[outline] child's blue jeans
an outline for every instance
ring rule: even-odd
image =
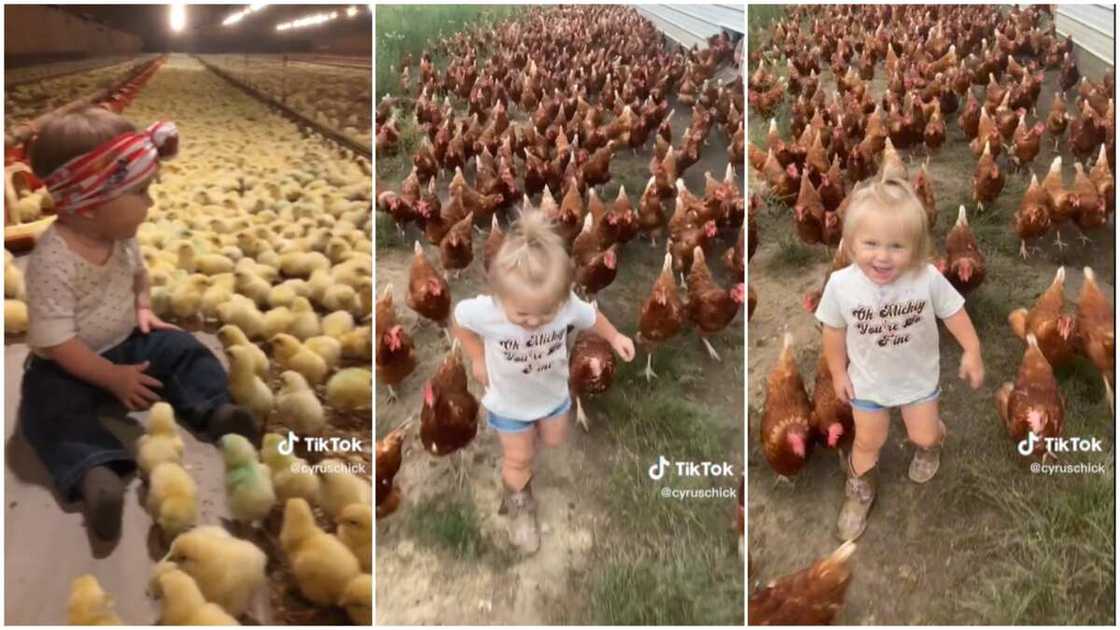
[[[31,355],[25,365],[19,419],[21,432],[47,468],[61,496],[68,500],[77,500],[79,483],[87,470],[99,465],[108,465],[122,475],[136,468],[134,456],[97,418],[97,408],[105,403],[116,401],[112,393],[71,375],[53,361]],[[145,373],[161,382],[163,387],[151,389],[174,408],[177,419],[196,432],[203,432],[211,411],[230,400],[227,374],[219,361],[209,349],[188,332],[172,330],[156,330],[144,335],[137,330],[124,341],[101,355],[118,366],[151,362]]]

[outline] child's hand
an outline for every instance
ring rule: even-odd
[[[480,356],[472,360],[472,373],[475,380],[485,388],[489,385],[488,375],[484,356]]]
[[[618,333],[610,340],[610,344],[615,352],[626,362],[632,361],[635,355],[635,348],[632,340],[626,336]]]
[[[963,380],[967,378],[971,387],[976,390],[982,385],[984,377],[984,369],[981,357],[978,352],[965,352],[962,356],[959,371],[959,377]]]
[[[163,321],[147,307],[142,307],[137,309],[137,318],[138,326],[143,334],[147,334],[152,330],[182,330],[180,327]]]
[[[848,405],[854,397],[854,388],[848,375],[845,371],[840,378],[833,378],[834,393],[841,402]]]
[[[162,388],[161,382],[143,372],[149,367],[150,362],[146,361],[140,364],[114,366],[111,376],[110,390],[129,410],[138,411],[147,409],[152,403],[160,400],[160,396],[152,391],[149,387]]]

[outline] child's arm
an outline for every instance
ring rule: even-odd
[[[453,315],[449,319],[449,325],[452,335],[459,340],[471,362],[472,373],[476,381],[485,387],[488,387],[488,376],[486,368],[483,342],[480,336],[464,328],[458,326]]]
[[[146,266],[137,246],[135,250],[137,252],[138,264],[133,280],[133,288],[135,296],[134,302],[137,318],[137,324],[141,331],[146,334],[153,330],[182,330],[178,326],[165,322],[154,313],[151,308],[150,287],[150,281]]]
[[[75,336],[61,344],[42,349],[46,356],[57,363],[70,374],[84,381],[109,391],[129,409],[133,411],[147,409],[151,403],[161,398],[149,388],[163,386],[158,380],[144,373],[150,362],[132,365],[117,365],[95,353],[84,343]]]
[[[633,342],[630,338],[620,333],[606,317],[602,312],[597,310],[596,317],[592,330],[609,342],[616,353],[627,362],[632,361],[635,355],[635,350]]]
[[[845,403],[849,403],[854,396],[854,390],[847,371],[848,360],[846,349],[846,328],[837,328],[824,324],[822,332],[822,346],[832,379],[835,392],[838,398]]]
[[[963,352],[958,376],[963,380],[967,377],[972,388],[977,390],[983,382],[984,370],[979,339],[974,327],[965,309],[962,307],[954,314],[943,320],[946,327],[962,347]]]

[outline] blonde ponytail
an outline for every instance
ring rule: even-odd
[[[571,262],[562,239],[553,229],[551,223],[542,211],[528,210],[523,212],[511,231],[507,235],[491,264],[488,280],[492,290],[500,299],[516,294],[520,296],[536,297],[554,306],[561,304],[567,299],[571,290],[572,278]]]

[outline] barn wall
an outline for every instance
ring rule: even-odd
[[[1114,67],[1114,42],[1115,9],[1114,5],[1057,5],[1055,20],[1055,28],[1061,36],[1072,35],[1075,44],[1078,48],[1078,65],[1081,72],[1092,80],[1099,80],[1107,70]]]
[[[659,5],[634,6],[638,13],[648,19],[670,39],[688,49],[695,45],[702,49],[707,47],[707,39],[723,31],[729,31],[735,39],[736,32],[740,36],[745,33],[745,14],[744,5],[717,4],[713,5]]]
[[[139,37],[84,20],[53,7],[28,5],[6,5],[5,10],[5,63],[8,67],[45,61],[109,55],[131,54],[141,51],[142,42]]]

